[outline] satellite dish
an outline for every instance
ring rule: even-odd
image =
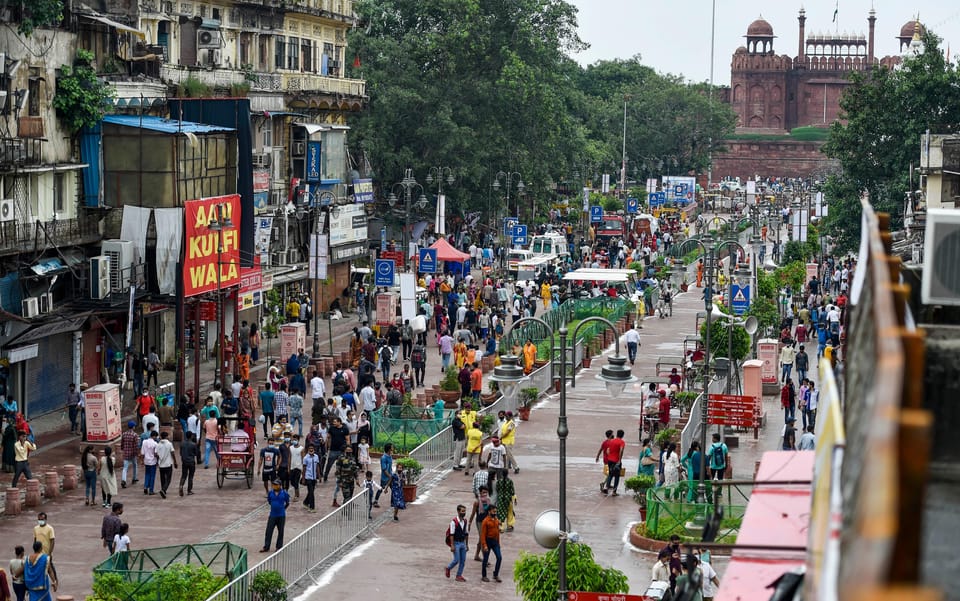
[[[758,319],[754,316],[749,316],[745,322],[743,327],[747,332],[751,336],[755,334],[758,328]]]
[[[549,549],[553,549],[559,546],[563,532],[560,527],[560,515],[558,510],[546,510],[540,514],[536,519],[533,528],[535,541],[542,547]],[[570,531],[570,523],[568,518],[565,531]]]

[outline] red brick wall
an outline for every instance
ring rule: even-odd
[[[724,177],[739,177],[743,180],[752,179],[757,175],[764,177],[805,177],[813,175],[835,165],[835,163],[820,152],[821,142],[783,141],[745,141],[727,140],[726,144],[728,152],[715,154],[713,158],[713,180],[718,181]]]

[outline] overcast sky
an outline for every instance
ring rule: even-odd
[[[951,47],[951,62],[960,52],[960,3],[953,0],[817,0],[716,0],[716,24],[714,70],[714,83],[729,85],[731,56],[739,45],[745,45],[744,35],[749,24],[761,15],[772,25],[775,35],[774,52],[795,57],[798,50],[798,11],[802,6],[806,11],[806,34],[829,32],[868,33],[868,13],[872,5],[876,11],[875,55],[879,57],[899,54],[899,42],[895,39],[902,25],[919,14],[921,22],[943,38],[943,45]],[[708,81],[710,68],[711,0],[567,0],[579,8],[578,18],[580,38],[591,47],[574,57],[582,64],[641,55],[642,63],[661,72],[680,74],[692,81]],[[836,23],[832,22],[835,8],[839,9]]]

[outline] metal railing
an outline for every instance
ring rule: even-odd
[[[700,439],[701,425],[701,406],[704,396],[702,391],[691,406],[688,415],[688,420],[681,432],[681,444],[680,449],[682,453],[686,453],[693,442]]]
[[[276,571],[283,577],[289,589],[299,582],[311,571],[370,529],[372,524],[368,518],[368,499],[362,490],[355,496],[308,528],[273,554],[251,568],[209,597],[207,601],[255,601],[249,587],[258,573],[271,570]]]
[[[36,248],[40,250],[58,245],[78,244],[99,239],[99,234],[95,220],[79,217],[70,219],[58,219],[45,222],[36,221],[26,222],[16,220],[0,223],[0,252],[14,251],[25,252]]]
[[[647,513],[646,530],[651,537],[666,541],[671,535],[676,534],[682,537],[698,537],[702,531],[702,526],[687,527],[698,516],[703,516],[714,511],[714,494],[721,494],[719,503],[723,508],[724,516],[717,534],[716,542],[731,543],[735,541],[752,492],[752,485],[742,487],[736,484],[725,484],[717,487],[718,482],[710,481],[705,482],[708,503],[692,503],[698,484],[698,480],[685,480],[673,485],[647,489]]]

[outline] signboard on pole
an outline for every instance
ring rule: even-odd
[[[732,284],[731,288],[732,294],[732,308],[735,315],[742,315],[749,310],[750,304],[750,285],[742,285]]]
[[[419,250],[419,271],[422,273],[436,273],[437,269],[437,249],[424,248]]]
[[[603,221],[603,207],[598,205],[591,205],[590,208],[590,223],[599,223]]]
[[[818,267],[819,267],[817,263],[806,263],[806,282],[809,282],[813,277],[817,276],[818,272]]]
[[[642,595],[611,593],[585,592],[574,591],[568,591],[567,596],[567,601],[646,601],[649,597]]]
[[[309,141],[307,144],[306,167],[306,179],[308,183],[319,183],[321,179],[320,161],[321,159],[321,142],[317,141]]]
[[[237,298],[237,310],[240,311],[262,305],[262,272],[260,264],[258,263],[252,268],[241,268],[240,275],[240,287]]]
[[[632,197],[627,197],[626,208],[627,212],[633,214],[638,213],[639,209],[639,199]]]
[[[519,221],[517,217],[505,217],[504,220],[504,224],[503,235],[507,237],[512,237],[514,228],[518,225]]]
[[[759,428],[759,410],[756,399],[750,396],[740,395],[710,394],[708,405],[708,424],[749,428]]]
[[[383,259],[377,259],[375,263],[375,286],[393,286],[394,282],[395,264],[393,260]]]
[[[522,246],[528,244],[527,237],[527,225],[519,224],[514,227],[512,234],[512,242],[514,246]]]
[[[353,179],[354,195],[354,203],[367,203],[374,202],[374,193],[372,179]]]

